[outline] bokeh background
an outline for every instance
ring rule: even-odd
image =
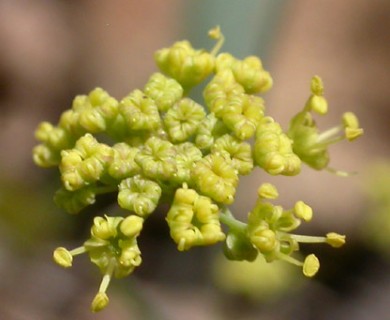
[[[221,319],[387,319],[390,300],[390,97],[390,2],[385,0],[293,0],[210,0],[146,0],[77,0],[0,0],[0,302],[0,320],[99,319],[166,319],[170,320]],[[325,128],[335,125],[343,112],[349,110],[359,115],[366,136],[354,143],[343,143],[332,148],[332,167],[358,173],[348,178],[341,178],[326,172],[314,172],[305,168],[300,176],[292,178],[267,176],[259,170],[242,180],[233,209],[238,216],[245,217],[255,200],[257,186],[264,181],[276,183],[281,195],[280,203],[289,207],[299,198],[310,204],[316,212],[313,221],[301,231],[314,234],[334,231],[347,234],[348,242],[344,248],[336,250],[323,247],[303,248],[304,252],[315,252],[323,264],[316,279],[307,280],[292,266],[279,265],[226,263],[220,259],[220,248],[197,248],[185,253],[179,253],[170,239],[162,215],[153,215],[142,234],[140,246],[143,253],[143,264],[129,279],[113,282],[109,289],[110,306],[99,314],[90,314],[89,305],[101,280],[98,271],[85,257],[78,259],[71,270],[63,270],[52,263],[52,249],[59,245],[75,247],[85,240],[94,212],[88,211],[77,216],[70,216],[55,207],[51,199],[59,183],[57,171],[37,168],[32,164],[31,151],[35,143],[33,132],[40,121],[47,120],[56,123],[61,113],[70,107],[74,96],[100,86],[119,99],[134,89],[142,87],[156,67],[153,61],[153,52],[176,41],[188,38],[196,48],[211,48],[213,44],[207,37],[207,30],[219,24],[226,38],[223,49],[240,58],[258,54],[274,78],[274,87],[265,97],[268,112],[286,128],[289,120],[304,104],[308,96],[311,76],[318,74],[323,78],[330,109],[329,115],[319,120],[320,127]],[[102,201],[100,211],[108,210],[108,204]]]

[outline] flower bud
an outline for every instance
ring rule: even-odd
[[[174,175],[173,182],[178,185],[182,185],[184,183],[190,183],[191,177],[191,171],[193,167],[194,163],[202,159],[203,155],[200,149],[196,147],[192,142],[186,142],[175,146],[177,151],[176,159],[177,171]]]
[[[140,150],[135,157],[135,161],[141,168],[144,175],[149,178],[154,179],[164,180],[164,181],[172,179],[172,178],[177,171],[177,167],[175,159],[177,153],[172,143],[161,139],[156,137],[151,137],[146,141],[144,145]]]
[[[126,268],[128,270],[132,270],[136,267],[140,265],[141,265],[142,262],[141,253],[137,245],[137,244],[130,240],[131,241],[124,241],[122,242],[121,250],[121,254],[119,258],[119,262],[121,266]],[[123,242],[127,244],[123,247]],[[122,277],[122,275],[117,275],[117,277]]]
[[[253,167],[253,162],[251,146],[249,143],[240,141],[240,140],[226,133],[225,135],[217,139],[211,149],[211,152],[216,154],[222,152],[227,152],[231,160],[232,166],[237,170],[239,175],[247,175],[252,171]]]
[[[250,138],[254,135],[259,124],[264,114],[264,102],[262,98],[254,96],[242,95],[241,98],[240,107],[235,110],[231,111],[226,110],[222,115],[222,119],[228,128],[232,130],[235,136],[241,140],[246,140]]]
[[[146,95],[154,100],[157,106],[159,111],[164,112],[168,111],[172,106],[182,98],[183,94],[183,89],[178,82],[174,79],[168,78],[160,73],[154,73],[150,78],[148,82],[145,86],[144,91]]]
[[[164,123],[166,127],[172,142],[182,142],[189,139],[196,131],[200,123],[205,117],[205,112],[202,106],[198,104],[194,101],[188,98],[183,98],[170,109],[168,111],[165,115],[164,119]]]
[[[95,217],[93,221],[93,225],[91,229],[91,235],[97,238],[104,240],[116,237],[117,233],[116,227],[123,218],[115,217],[107,217],[107,215],[104,219],[103,217]]]
[[[119,113],[123,116],[126,121],[128,127],[132,130],[155,130],[160,127],[161,121],[160,117],[156,103],[152,99],[147,97],[141,90],[135,90],[122,100],[119,105]]]
[[[262,229],[259,230],[251,233],[250,237],[250,241],[258,248],[260,252],[264,253],[268,253],[272,251],[276,248],[277,244],[277,241],[275,233],[271,230],[270,229],[266,229],[260,230]]]
[[[244,96],[244,90],[242,86],[236,82],[232,73],[230,69],[225,69],[220,72],[216,74],[212,80],[208,83],[203,92],[204,100],[209,110],[214,113],[217,117],[222,118],[224,114],[228,112],[232,112],[237,113],[241,111],[242,105],[242,100]]]
[[[113,152],[113,156],[112,160],[109,164],[108,168],[108,172],[110,176],[118,180],[122,180],[128,177],[130,177],[140,173],[141,169],[139,165],[135,161],[135,157],[139,151],[139,148],[131,147],[126,143],[116,143],[112,148]]]
[[[148,215],[154,211],[158,204],[162,191],[160,186],[156,182],[142,178],[137,176],[123,180],[119,186],[118,200],[118,204],[123,208],[134,212],[138,215],[144,217]]]
[[[213,145],[215,140],[225,134],[229,132],[229,131],[225,124],[214,115],[214,113],[209,113],[200,123],[197,130],[197,134],[195,140],[196,146],[202,150],[209,150]]]
[[[259,58],[254,56],[250,56],[241,61],[237,59],[232,65],[232,70],[236,81],[242,85],[247,93],[254,93],[265,92],[269,90],[272,86],[273,82],[269,72],[265,71],[262,66],[261,62]]]
[[[207,197],[199,195],[194,189],[178,188],[175,194],[174,199],[166,219],[170,229],[170,234],[173,240],[177,243],[179,251],[183,251],[195,246],[210,245],[225,239],[225,236],[221,229],[218,213],[220,209]]]
[[[140,217],[135,215],[132,215],[127,217],[121,222],[120,227],[120,231],[127,237],[134,237],[138,236],[143,227],[143,225],[144,219]]]
[[[262,120],[257,129],[255,141],[254,154],[255,163],[271,175],[276,175],[280,174],[289,176],[296,175],[300,172],[301,165],[301,161],[294,153],[292,149],[292,142],[282,130],[279,124],[275,122],[272,118],[267,117]]]
[[[208,196],[217,202],[220,202],[226,204],[230,204],[234,201],[234,197],[238,180],[238,176],[235,169],[231,164],[231,160],[217,154],[211,154],[196,163],[191,172],[192,179],[197,187],[203,194]]]
[[[155,60],[158,66],[162,71],[164,73],[173,78],[181,84],[185,90],[197,85],[210,75],[214,68],[214,57],[206,51],[202,50],[194,50],[188,41],[181,41],[175,43],[172,47],[159,50],[155,53]]]

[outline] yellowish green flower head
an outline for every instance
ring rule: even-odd
[[[300,174],[302,162],[317,170],[327,169],[330,158],[328,146],[341,140],[355,141],[363,133],[357,117],[351,112],[343,113],[341,124],[324,132],[319,132],[312,114],[325,115],[328,110],[321,79],[317,76],[312,79],[310,96],[302,111],[292,118],[287,131],[268,114],[266,104],[261,94],[271,89],[273,81],[260,58],[251,55],[241,60],[230,53],[221,51],[225,38],[217,26],[208,35],[217,42],[211,50],[193,48],[189,41],[184,40],[157,51],[154,56],[158,70],[152,74],[142,89],[134,89],[118,100],[101,88],[92,89],[88,94],[76,96],[70,108],[62,113],[56,125],[45,121],[38,125],[35,134],[38,144],[33,150],[33,161],[42,168],[55,167],[59,169],[61,185],[54,196],[55,203],[70,214],[80,214],[102,194],[113,193],[120,211],[115,217],[96,212],[88,239],[79,247],[71,250],[60,247],[53,252],[53,260],[65,269],[71,267],[75,256],[85,253],[102,274],[102,280],[96,295],[91,301],[91,311],[98,312],[109,304],[107,289],[112,278],[122,278],[131,274],[142,262],[138,241],[145,220],[156,211],[166,220],[171,237],[179,251],[187,251],[196,246],[208,246],[222,242],[223,251],[228,260],[255,261],[258,257],[270,263],[276,260],[285,261],[301,268],[305,276],[312,277],[319,271],[319,258],[311,254],[301,260],[299,255],[300,243],[328,244],[336,248],[345,244],[345,236],[332,231],[323,236],[307,236],[294,233],[302,222],[310,222],[313,218],[313,208],[299,199],[289,210],[273,203],[279,196],[276,186],[264,181],[257,191],[257,200],[245,221],[238,221],[229,208],[236,200],[240,178],[259,169],[270,175],[294,176]],[[193,96],[191,90],[199,85],[202,90],[202,100]]]

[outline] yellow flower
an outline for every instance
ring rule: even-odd
[[[123,208],[134,212],[138,215],[144,217],[150,214],[154,211],[158,204],[162,191],[160,186],[155,182],[151,180],[145,179],[139,176],[128,178],[122,181],[119,186],[118,200],[118,204]]]
[[[177,171],[177,165],[175,159],[177,152],[173,144],[168,141],[163,140],[157,137],[150,137],[145,143],[135,157],[135,161],[141,168],[144,175],[149,178],[154,179],[166,181],[172,179]]]
[[[288,136],[293,140],[293,151],[304,163],[317,170],[328,168],[329,161],[330,159],[328,149],[329,146],[345,139],[352,141],[359,137],[363,134],[363,130],[359,126],[358,118],[351,112],[344,113],[341,125],[333,127],[323,132],[319,132],[316,123],[313,118],[311,112],[315,112],[321,115],[325,115],[328,110],[327,102],[323,96],[323,87],[321,79],[317,76],[312,78],[311,87],[312,94],[305,105],[304,110],[300,112],[292,118],[288,132]]]
[[[149,80],[145,86],[144,91],[146,95],[154,100],[157,106],[159,111],[164,112],[168,111],[172,106],[182,98],[183,94],[183,89],[178,82],[174,79],[165,77],[162,73],[154,73]]]
[[[231,204],[234,200],[234,196],[236,191],[236,187],[238,183],[238,176],[235,169],[231,163],[231,159],[218,154],[210,154],[195,164],[191,172],[192,180],[195,184],[198,190],[203,194],[213,199],[214,201],[226,204]]]
[[[216,115],[217,117],[222,118],[225,113],[230,112],[236,113],[241,112],[242,108],[242,101],[244,93],[243,87],[239,84],[236,81],[231,70],[225,69],[215,75],[212,80],[208,83],[203,92],[203,96],[206,104],[210,111]]]
[[[188,41],[181,41],[175,43],[172,47],[159,50],[155,53],[155,61],[162,72],[173,78],[182,85],[185,90],[187,90],[192,87],[199,84],[211,74],[214,68],[214,57],[208,52],[204,50],[195,50]]]
[[[232,136],[226,133],[225,135],[217,139],[211,149],[211,153],[217,154],[221,152],[228,152],[229,156],[232,161],[232,166],[237,170],[239,175],[247,175],[252,171],[253,167],[253,163],[252,152],[250,144],[246,142],[243,142]]]
[[[211,245],[217,242],[224,240],[225,236],[221,229],[219,218],[219,209],[217,205],[213,204],[210,198],[200,195],[194,189],[180,188],[176,191],[174,199],[166,219],[170,229],[171,236],[178,246],[178,250],[183,251],[195,246]]]
[[[260,123],[257,129],[255,140],[254,153],[254,159],[256,164],[267,172],[272,175],[279,175],[279,174],[291,176],[299,174],[301,167],[301,162],[297,155],[294,154],[292,147],[292,142],[282,130],[279,124],[274,121],[271,117],[264,117]]]
[[[61,162],[59,166],[62,181],[65,188],[70,191],[74,191],[99,180],[102,176],[106,169],[108,164],[112,161],[113,151],[110,147],[97,141],[91,134],[86,134],[77,141],[74,149],[68,150],[63,150],[61,153]]]
[[[202,106],[198,104],[194,101],[188,98],[184,98],[167,111],[164,117],[164,123],[167,129],[167,131],[172,142],[176,143],[185,141],[189,139],[196,131],[200,123],[205,117],[205,112]]]
[[[147,97],[141,90],[135,90],[123,99],[121,101],[119,105],[119,112],[125,120],[127,125],[130,130],[156,130],[161,124],[161,120],[156,103],[152,99]]]

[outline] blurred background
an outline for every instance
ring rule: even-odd
[[[388,319],[388,305],[390,301],[390,144],[390,2],[382,0],[294,0],[210,0],[165,1],[101,0],[0,0],[0,297],[0,320],[99,319],[211,319]],[[300,176],[292,178],[267,176],[259,170],[242,180],[233,210],[237,216],[245,217],[255,200],[257,187],[263,182],[274,182],[281,193],[279,203],[290,208],[296,200],[303,200],[313,207],[315,214],[310,226],[303,226],[302,233],[321,234],[331,231],[348,234],[347,246],[337,250],[320,246],[303,248],[304,253],[315,252],[321,262],[321,270],[316,278],[307,280],[292,266],[259,262],[254,264],[228,263],[220,258],[220,247],[192,249],[185,253],[179,253],[170,238],[162,215],[151,215],[140,241],[144,262],[129,279],[114,281],[109,289],[110,306],[100,314],[90,314],[89,305],[98,287],[100,276],[97,268],[89,263],[87,257],[79,258],[71,270],[63,270],[52,263],[52,250],[57,246],[78,247],[87,236],[94,212],[88,211],[77,216],[70,216],[55,207],[51,198],[60,184],[57,170],[45,170],[35,167],[31,159],[31,150],[36,143],[33,133],[40,121],[47,120],[56,124],[61,113],[70,107],[75,95],[87,93],[98,85],[119,99],[134,89],[142,87],[156,67],[153,60],[153,52],[183,38],[190,40],[196,48],[212,48],[213,42],[207,38],[207,30],[219,24],[226,38],[223,49],[240,58],[258,54],[274,78],[274,88],[265,95],[267,111],[286,128],[291,117],[302,108],[309,94],[310,78],[316,74],[322,77],[330,109],[329,115],[319,120],[319,127],[326,128],[336,125],[343,111],[353,111],[359,116],[366,135],[355,143],[343,143],[331,149],[331,167],[358,173],[348,178],[341,178],[326,172],[314,172],[305,168]],[[100,210],[104,212],[107,204],[102,202]]]

